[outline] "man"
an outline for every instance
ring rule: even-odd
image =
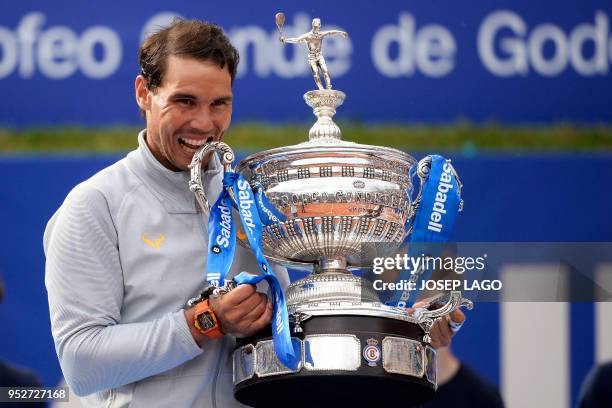
[[[232,87],[239,55],[218,26],[196,21],[178,21],[149,38],[141,45],[139,55],[142,71],[135,81],[136,101],[146,119],[146,130],[139,134],[139,148],[72,190],[45,230],[46,278],[55,346],[66,381],[86,406],[211,406],[228,407],[240,405],[233,399],[230,354],[234,337],[219,335],[248,336],[269,324],[273,312],[267,298],[250,285],[243,285],[227,294],[209,301],[209,311],[216,315],[217,328],[205,336],[195,323],[196,306],[183,310],[186,301],[202,289],[205,276],[206,220],[197,210],[193,194],[189,191],[187,168],[196,149],[208,140],[221,140],[230,123],[232,108]],[[203,177],[207,196],[215,200],[221,188],[221,168],[217,157],[205,159]],[[245,250],[238,248],[232,272],[258,270],[254,258]]]
[[[230,123],[232,108],[232,84],[237,68],[238,54],[219,27],[197,21],[178,21],[145,40],[139,51],[141,70],[135,81],[136,100],[146,120],[146,129],[139,134],[139,148],[73,189],[49,223],[45,232],[46,278],[54,341],[64,376],[72,391],[82,397],[84,406],[227,407],[241,406],[233,397],[231,357],[235,336],[249,336],[269,324],[273,312],[267,297],[250,285],[242,285],[228,293],[185,309],[185,302],[201,290],[205,276],[207,233],[206,221],[197,209],[194,197],[188,188],[188,166],[195,151],[208,140],[221,140]],[[213,201],[220,193],[222,172],[217,156],[203,160],[203,183],[207,197]],[[258,270],[256,261],[250,252],[238,246],[231,273]],[[286,271],[278,277],[287,284]],[[212,327],[204,328],[201,323],[212,323]]]
[[[308,48],[308,62],[315,82],[320,90],[324,89],[319,74],[319,68],[323,74],[327,89],[332,89],[331,80],[327,66],[322,53],[322,42],[324,37],[334,35],[340,35],[344,38],[349,37],[346,32],[338,30],[320,31],[321,23],[319,18],[312,19],[312,30],[295,38],[285,38],[281,33],[280,41],[284,43],[299,43],[303,42],[307,44]]]
[[[465,407],[474,408],[503,408],[504,404],[498,389],[464,363],[459,360],[453,353],[450,347],[442,347],[437,349],[437,369],[438,388],[434,399],[424,404],[422,408],[441,408],[452,407],[461,408]]]
[[[580,393],[578,405],[578,408],[597,408],[612,407],[612,389],[609,384],[612,384],[612,362],[610,361],[593,367],[583,382]]]

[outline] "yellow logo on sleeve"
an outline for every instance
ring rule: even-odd
[[[247,239],[246,233],[245,233],[244,229],[240,226],[238,226],[236,233],[239,240],[246,241]]]
[[[141,240],[146,244],[151,247],[157,250],[159,250],[161,246],[161,244],[165,241],[165,237],[163,234],[159,234],[159,237],[154,241],[151,240],[147,238],[145,233],[144,232],[141,236]]]

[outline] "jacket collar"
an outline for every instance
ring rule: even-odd
[[[154,157],[145,140],[147,130],[142,130],[138,136],[138,148],[128,154],[127,159],[128,166],[141,180],[166,209],[168,213],[181,214],[187,214],[196,213],[200,211],[196,203],[195,196],[189,189],[188,185],[190,178],[189,171],[176,172],[166,168]],[[216,153],[209,164],[207,170],[202,172],[202,180],[205,194],[211,205],[216,199],[221,190],[222,180],[222,166]]]

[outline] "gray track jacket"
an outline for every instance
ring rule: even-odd
[[[207,230],[205,217],[197,210],[194,196],[188,189],[188,172],[171,172],[156,160],[146,145],[144,131],[139,134],[139,148],[74,188],[48,223],[44,238],[46,261],[45,283],[48,291],[53,337],[64,376],[72,391],[81,397],[84,406],[129,407],[232,407],[241,405],[233,398],[231,378],[231,354],[233,339],[228,336],[199,348],[191,336],[183,312],[185,301],[196,294],[203,286],[206,260]],[[221,168],[217,159],[203,175],[205,190],[212,203],[221,189]],[[257,264],[250,252],[237,245],[232,274],[245,270],[257,273]],[[279,278],[287,283],[286,271],[280,271]]]

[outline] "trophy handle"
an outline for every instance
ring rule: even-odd
[[[229,172],[233,171],[231,166],[235,158],[233,150],[225,143],[220,141],[207,143],[195,153],[189,166],[191,177],[189,184],[189,188],[195,195],[198,203],[205,215],[210,215],[210,205],[205,195],[202,183],[201,172],[201,163],[204,157],[209,153],[213,151],[216,151],[220,153],[220,159],[223,166],[224,172]]]
[[[473,306],[473,301],[463,297],[461,291],[452,291],[449,293],[443,293],[433,298],[430,304],[443,304],[441,307],[434,310],[424,309],[417,315],[418,323],[425,332],[423,339],[424,342],[429,343],[431,342],[431,338],[429,334],[433,326],[436,322],[460,307],[465,307],[469,310],[472,310]]]
[[[417,175],[420,180],[419,186],[419,190],[416,197],[414,201],[410,206],[409,215],[410,218],[414,217],[416,213],[421,202],[425,183],[428,175],[431,168],[432,161],[431,157],[427,156],[419,161],[417,165]],[[411,225],[409,233],[413,230]]]
[[[209,153],[213,151],[220,153],[220,159],[223,166],[224,172],[229,172],[233,170],[231,165],[235,159],[235,155],[230,146],[223,142],[211,142],[204,145],[195,153],[189,166],[190,170],[190,174],[189,189],[195,194],[198,204],[206,216],[210,216],[210,205],[205,195],[202,183],[201,172],[201,163],[204,157]],[[312,263],[292,261],[268,255],[265,257],[269,259],[289,266],[295,269],[305,270],[313,268]],[[248,241],[244,238],[237,237],[240,244],[246,248],[250,248]],[[229,194],[233,197],[233,193],[230,189]]]
[[[419,206],[421,202],[425,183],[430,170],[432,164],[432,160],[430,156],[427,156],[419,161],[417,165],[417,175],[420,180],[419,190],[417,195],[413,203],[411,204],[409,212],[409,217],[413,217],[416,213]],[[459,197],[461,197],[461,191],[463,185],[459,176],[452,164],[450,167],[457,182],[457,186]],[[463,211],[463,201],[464,200],[460,199],[459,206],[459,211]],[[410,233],[412,230],[412,225],[408,232]]]

